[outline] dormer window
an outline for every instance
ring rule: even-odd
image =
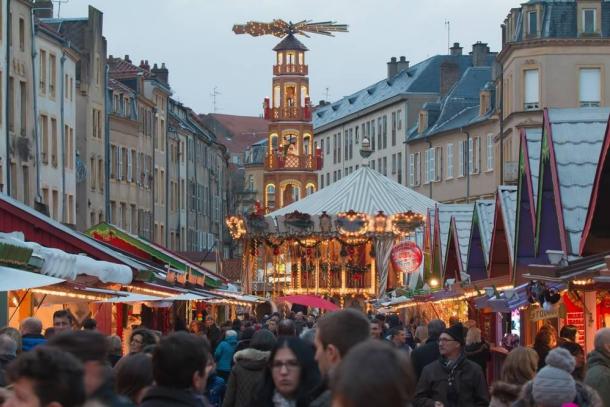
[[[591,34],[596,33],[596,9],[583,9],[582,14],[583,33],[587,34]]]
[[[537,11],[529,11],[528,14],[528,30],[527,32],[529,36],[533,36],[537,35],[538,31],[538,19],[537,15],[538,15]]]

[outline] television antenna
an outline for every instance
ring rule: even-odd
[[[52,0],[54,1],[52,2],[57,4],[58,13],[57,11],[57,18],[61,18],[61,5],[70,1],[68,0]]]
[[[212,98],[212,109],[215,114],[218,110],[217,101],[217,96],[222,94],[218,91],[217,85],[216,87],[215,85],[210,95]]]

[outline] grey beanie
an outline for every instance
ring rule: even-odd
[[[575,359],[565,348],[555,348],[549,352],[545,359],[546,366],[539,371],[533,380],[532,396],[537,404],[542,407],[561,407],[563,404],[573,402],[576,396],[576,384],[571,374],[575,367]]]

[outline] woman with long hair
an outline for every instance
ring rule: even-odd
[[[508,353],[502,367],[501,380],[495,382],[491,387],[491,398],[490,407],[508,407],[519,398],[522,386],[533,379],[536,374],[538,366],[538,354],[534,349],[526,347],[516,347]]]
[[[314,359],[314,353],[313,348],[297,337],[280,337],[271,353],[262,386],[252,403],[253,407],[307,407],[311,401],[314,389],[319,385],[321,379],[317,364]]]
[[[146,392],[153,384],[153,370],[152,359],[150,355],[140,352],[124,357],[117,365],[115,369],[115,378],[117,394],[127,397],[135,405],[140,405],[143,397]]]
[[[540,329],[535,338],[533,349],[537,352],[539,357],[538,366],[538,370],[542,369],[545,365],[545,359],[548,354],[551,350],[557,346],[557,331],[550,325],[543,325]]]
[[[482,339],[481,330],[478,328],[474,326],[468,329],[465,341],[465,354],[468,359],[478,364],[482,369],[485,376],[487,375],[487,365],[490,355],[490,348],[488,343]]]

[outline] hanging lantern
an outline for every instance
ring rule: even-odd
[[[423,259],[423,253],[416,243],[411,241],[405,241],[407,242],[400,243],[392,248],[391,255],[391,260],[394,267],[397,271],[407,273],[415,273],[419,268]]]
[[[374,229],[375,233],[384,233],[386,230],[387,221],[387,217],[384,213],[383,211],[379,211],[375,217],[374,222]]]

